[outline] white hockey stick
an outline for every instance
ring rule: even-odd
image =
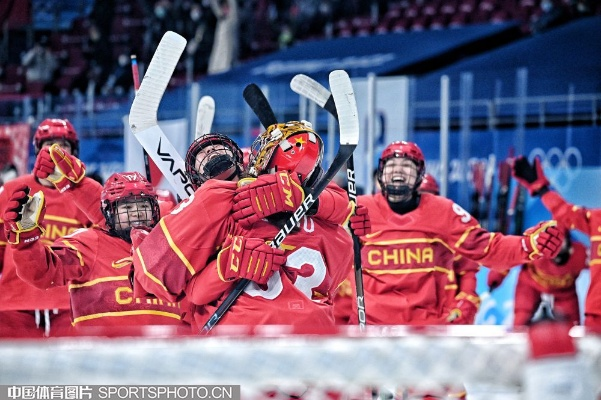
[[[131,107],[129,118],[130,127],[136,138],[157,166],[166,179],[173,187],[180,198],[187,198],[195,191],[185,171],[185,164],[182,158],[159,126],[157,120],[158,107],[180,57],[186,45],[186,39],[174,32],[168,31],[163,36],[154,54]]]
[[[358,143],[359,135],[359,121],[353,88],[347,73],[341,70],[337,70],[330,73],[330,83],[332,91],[339,100],[337,104],[340,127],[340,145],[336,156],[324,175],[307,194],[304,201],[291,216],[284,226],[277,234],[270,245],[275,248],[279,247],[283,241],[293,229],[302,219],[315,202],[319,195],[351,156]],[[243,292],[251,281],[242,278],[201,329],[201,333],[206,334],[216,325]]]
[[[303,74],[297,74],[291,81],[290,86],[293,91],[308,98],[330,113],[333,116],[338,119],[337,107],[334,97],[329,90],[313,79]],[[361,247],[359,239],[353,232],[354,267],[356,290],[356,298],[358,313],[358,320],[361,330],[365,329],[366,323],[366,316],[364,298],[364,291],[360,249],[361,251]],[[354,162],[352,154],[347,162],[347,191],[351,202],[357,204]]]
[[[196,122],[195,139],[197,139],[201,136],[210,133],[215,113],[215,104],[214,99],[210,96],[202,96],[198,104]]]

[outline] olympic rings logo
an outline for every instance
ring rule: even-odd
[[[539,147],[532,149],[529,155],[529,160],[533,160],[537,156],[540,160],[543,168],[547,177],[551,182],[555,188],[561,192],[569,190],[573,180],[580,174],[582,167],[582,155],[579,149],[575,147],[568,147],[563,151],[557,147],[552,147],[546,151]]]

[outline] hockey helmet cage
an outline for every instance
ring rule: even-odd
[[[156,192],[153,186],[138,172],[124,172],[122,173],[115,173],[110,176],[105,183],[101,195],[101,210],[104,216],[110,232],[129,242],[130,238],[131,225],[124,228],[117,225],[117,211],[118,203],[124,201],[149,200],[151,207],[151,217],[144,226],[152,228],[159,222],[160,216],[160,210]]]
[[[185,163],[186,171],[195,189],[211,178],[226,180],[230,180],[239,175],[243,168],[243,153],[237,144],[230,138],[221,134],[215,133],[210,133],[197,138],[189,147],[186,156]],[[197,168],[197,156],[202,150],[211,147],[211,150],[206,151],[204,158],[200,162],[201,169]]]
[[[56,119],[50,118],[42,121],[37,128],[33,138],[33,143],[35,151],[35,154],[38,154],[44,142],[49,140],[58,139],[64,139],[70,143],[73,155],[77,157],[79,153],[79,142],[78,135],[74,127],[70,121],[66,119]]]
[[[311,124],[306,121],[290,121],[285,123],[273,124],[252,143],[248,170],[249,174],[253,176],[285,170],[285,171],[297,173],[303,186],[310,187],[319,179],[323,172],[321,165],[323,157],[323,142],[319,135],[314,131]]]
[[[417,167],[417,175],[414,190],[419,187],[423,179],[425,172],[425,158],[420,148],[415,143],[406,141],[394,141],[384,149],[379,160],[377,178],[382,190],[382,194],[386,196],[386,186],[382,180],[384,167],[388,160],[394,158],[405,158],[409,159],[415,163]]]

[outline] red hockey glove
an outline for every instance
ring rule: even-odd
[[[152,228],[144,226],[139,226],[137,227],[132,227],[131,231],[130,232],[130,236],[132,245],[132,249],[139,247],[139,246],[148,235],[152,229]]]
[[[286,258],[284,255],[284,250],[273,248],[265,243],[263,239],[255,238],[247,238],[240,236],[230,236],[224,244],[223,248],[219,253],[217,259],[218,270],[220,277],[223,281],[229,281],[240,278],[251,280],[261,285],[266,284],[273,272],[281,268],[286,262]]]
[[[29,196],[30,189],[26,186],[15,189],[8,202],[4,214],[4,227],[7,240],[9,244],[25,246],[32,243],[41,238],[45,231],[40,225],[44,218],[45,212],[45,200],[43,192],[39,191],[32,196]]]
[[[522,249],[528,254],[528,258],[532,260],[543,257],[554,258],[561,249],[565,234],[564,230],[558,229],[556,221],[552,220],[551,221],[541,222],[537,225],[526,230],[522,239]]]
[[[281,171],[274,174],[261,175],[254,181],[249,184],[239,187],[234,198],[233,217],[243,228],[248,229],[255,223],[264,218],[279,212],[294,212],[304,200],[304,192],[301,186],[299,178],[294,174],[290,174],[285,171]]]
[[[350,218],[350,227],[353,232],[356,236],[363,236],[367,234],[371,233],[371,223],[367,207],[361,205],[357,205],[355,212]]]
[[[490,292],[491,291],[492,291],[501,285],[508,274],[508,271],[501,272],[494,270],[490,269],[488,273],[487,280],[487,284]]]
[[[64,152],[64,151],[57,143],[47,149],[42,149],[38,155],[34,169],[34,173],[36,177],[49,180],[61,193],[69,189],[82,180],[85,176],[85,165],[77,158]]]
[[[480,298],[476,295],[471,295],[461,291],[455,298],[456,302],[455,306],[450,312],[447,318],[447,322],[454,324],[474,324],[475,317],[480,305]]]
[[[531,196],[536,196],[542,194],[541,191],[547,190],[550,183],[545,176],[539,159],[536,157],[532,165],[528,162],[527,158],[520,156],[514,162],[512,168],[512,174],[517,181],[528,190]]]

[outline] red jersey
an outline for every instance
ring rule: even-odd
[[[2,273],[0,277],[0,310],[70,309],[69,292],[65,287],[41,290],[26,283],[17,276],[17,269],[13,261],[14,248],[7,245],[4,229],[0,229],[0,269]],[[40,242],[50,245],[60,237],[71,233],[80,228],[92,226],[90,219],[73,203],[65,200],[64,194],[60,194],[54,187],[50,188],[40,184],[33,175],[24,175],[8,182],[0,189],[0,215],[2,217],[9,200],[16,188],[26,185],[31,189],[30,193],[34,194],[40,190],[45,194],[46,212],[42,225],[46,230]],[[83,180],[89,180],[93,181],[90,177]]]
[[[352,241],[347,231],[341,226],[310,217],[304,217],[298,231],[294,231],[287,236],[280,248],[285,250],[287,261],[286,266],[273,274],[264,288],[252,282],[223,317],[219,324],[242,325],[262,325],[266,324],[291,325],[310,327],[334,325],[333,300],[336,290],[345,278],[353,262]],[[195,316],[198,326],[202,327],[226,296],[235,283],[225,283],[220,280],[216,266],[213,264],[192,281],[188,291],[189,300],[198,305]],[[251,231],[238,231],[233,234],[272,240],[280,229],[267,222],[261,221],[253,225]],[[214,292],[216,287],[222,288],[220,295]],[[213,303],[215,293],[219,298]]]
[[[71,315],[74,326],[105,325],[103,326],[153,324],[157,325],[180,324],[180,304],[160,301],[155,298],[134,298],[130,274],[132,266],[131,253],[131,245],[123,239],[109,235],[106,231],[96,228],[79,230],[58,240],[51,246],[45,246],[39,241],[12,253],[19,275],[26,281],[40,288],[68,287],[71,303]]]
[[[589,209],[571,204],[566,201],[556,191],[549,191],[541,196],[542,201],[546,208],[551,212],[553,217],[561,224],[570,229],[575,229],[587,234],[590,238],[590,259],[589,263],[590,271],[590,284],[585,302],[585,325],[597,328],[601,328],[601,234],[601,209]]]
[[[557,314],[576,324],[580,323],[580,312],[575,282],[582,270],[588,267],[586,247],[580,243],[573,241],[570,257],[564,265],[555,264],[551,259],[540,259],[523,265],[518,276],[515,292],[514,325],[524,325],[528,323],[538,308],[541,298],[541,294],[545,293],[553,296],[553,311]]]
[[[160,222],[134,251],[134,262],[135,276],[145,290],[166,301],[176,301],[184,297],[184,291],[192,276],[203,270],[217,253],[228,234],[239,234],[244,231],[237,226],[231,215],[234,196],[238,183],[211,179],[204,184],[189,198],[183,201],[168,215],[162,218]],[[346,192],[335,184],[330,184],[319,198],[319,206],[316,218],[342,223],[349,217],[351,210]],[[267,237],[270,241],[274,237]]]
[[[383,194],[358,196],[359,203],[368,207],[373,232],[363,237],[362,260],[367,324],[421,324],[444,323],[446,304],[445,286],[454,273],[453,264],[457,254],[500,270],[528,261],[528,255],[521,247],[522,236],[507,236],[497,233],[491,233],[480,227],[478,221],[451,200],[424,192],[417,208],[405,214],[394,213]],[[355,306],[350,323],[356,323],[356,311]]]

